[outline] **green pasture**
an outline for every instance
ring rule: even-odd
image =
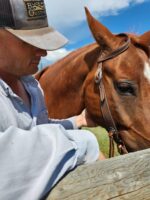
[[[99,143],[100,148],[101,150],[108,159],[109,155],[109,140],[108,135],[105,129],[101,127],[98,127],[94,128],[83,128],[89,130],[92,132],[93,132],[97,139]],[[115,156],[119,155],[118,154],[116,147],[115,145]]]

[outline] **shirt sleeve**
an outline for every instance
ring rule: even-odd
[[[45,195],[62,177],[66,172],[71,170],[76,166],[81,164],[86,163],[94,162],[98,157],[99,153],[99,149],[98,144],[94,136],[90,133],[86,131],[78,130],[65,130],[62,125],[52,124],[47,124],[43,125],[39,125],[34,127],[30,130],[24,130],[11,126],[5,131],[0,133],[0,199],[17,199],[21,200],[32,199],[39,199]]]
[[[65,119],[60,120],[56,119],[49,119],[49,123],[52,124],[61,124],[64,128],[68,130],[69,129],[78,129],[78,128],[75,121],[75,117],[76,116]]]
[[[71,117],[69,118],[60,120],[58,119],[50,119],[49,117],[48,122],[48,123],[53,124],[61,124],[64,128],[69,130],[70,129],[78,129],[78,127],[76,125],[75,121],[75,117]],[[44,98],[44,93],[39,83],[40,82],[35,81],[37,86],[35,87],[39,88],[35,90],[34,99],[35,98],[35,101],[36,100],[38,99],[39,101],[38,106],[35,107],[38,108],[42,107],[45,108],[41,110],[46,110],[45,112],[47,117],[49,115],[47,115],[47,111],[44,100],[43,96]],[[33,88],[32,91],[31,96],[33,93]],[[47,122],[47,118],[46,119],[46,124]],[[43,120],[42,118],[40,121]],[[39,98],[36,98],[35,97],[38,97]]]

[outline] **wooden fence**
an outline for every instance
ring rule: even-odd
[[[110,199],[117,200],[150,200],[150,149],[148,149],[122,156],[118,156],[113,158],[102,161],[98,161],[93,164],[87,165],[83,165],[78,167],[59,182],[51,192],[47,198],[47,200],[106,200]]]

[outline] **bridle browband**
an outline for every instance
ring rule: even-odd
[[[102,64],[103,62],[113,58],[119,55],[128,49],[130,44],[130,38],[125,34],[118,34],[121,36],[125,36],[127,39],[125,43],[120,47],[104,57],[99,56],[97,63],[98,61],[98,68],[95,76],[95,80],[96,84],[99,84],[100,100],[100,106],[102,114],[105,124],[106,127],[105,127],[108,132],[110,144],[109,151],[109,157],[113,157],[114,155],[114,141],[116,142],[118,150],[120,154],[124,154],[128,153],[128,152],[123,141],[122,140],[119,135],[119,133],[116,126],[110,110],[108,103],[107,97],[105,92],[105,88],[103,83]]]

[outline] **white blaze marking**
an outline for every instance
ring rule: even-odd
[[[150,83],[150,65],[147,61],[144,66],[144,75],[148,80]]]

